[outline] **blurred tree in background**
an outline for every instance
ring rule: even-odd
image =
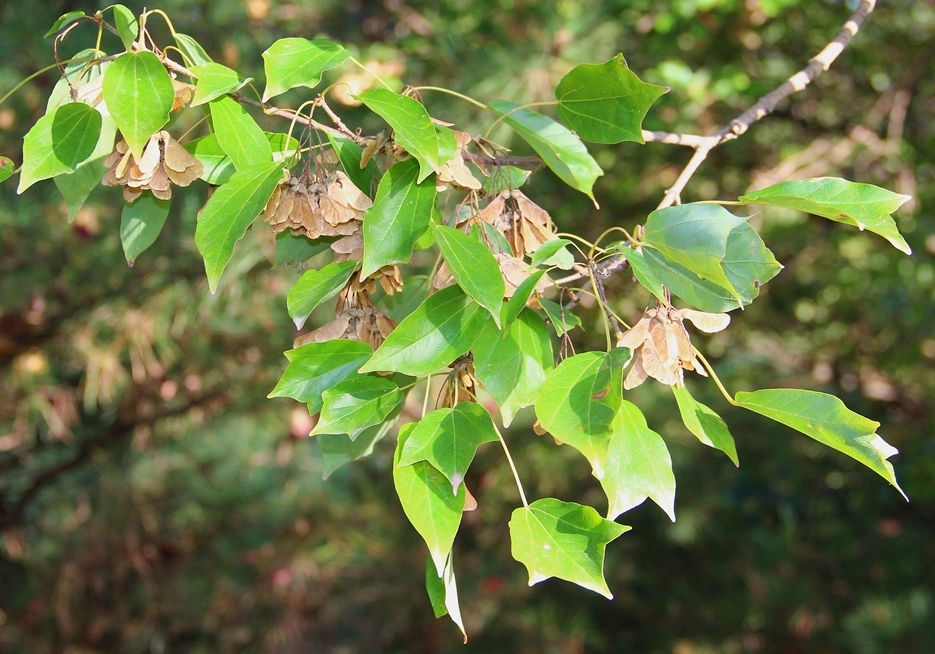
[[[684,193],[684,200],[730,197],[786,179],[838,174],[914,196],[896,218],[915,254],[907,259],[884,242],[791,212],[769,211],[756,227],[786,267],[729,332],[709,337],[706,350],[731,388],[796,385],[835,393],[856,411],[883,423],[883,435],[902,452],[895,464],[910,504],[856,462],[699,392],[732,426],[743,466],[738,469],[685,431],[668,391],[643,386],[633,393],[669,445],[679,486],[676,524],[644,506],[627,514],[634,531],[609,547],[606,569],[613,602],[555,580],[528,590],[524,568],[511,559],[504,524],[516,502],[502,458],[482,450],[469,478],[482,509],[465,516],[457,550],[462,607],[472,640],[463,648],[453,625],[430,617],[421,574],[425,548],[391,497],[392,443],[321,481],[323,465],[304,406],[265,398],[281,373],[295,332],[285,310],[285,293],[301,271],[269,268],[270,244],[257,230],[241,244],[217,295],[210,295],[190,234],[204,191],[179,192],[161,239],[129,269],[118,241],[118,191],[99,188],[72,224],[52,181],[20,197],[8,182],[0,195],[0,652],[614,652],[935,652],[935,407],[935,258],[935,131],[929,118],[935,106],[935,6],[925,0],[893,0],[881,4],[835,67],[737,140],[715,150]],[[833,35],[849,8],[835,0],[706,0],[401,2],[251,0],[227,3],[167,0],[160,6],[220,62],[257,76],[261,52],[276,38],[327,36],[354,50],[358,59],[411,84],[442,83],[478,98],[532,102],[552,99],[558,80],[576,64],[605,61],[621,50],[640,77],[673,89],[650,112],[646,128],[698,133],[718,128],[794,72]],[[590,146],[606,173],[595,188],[602,212],[544,171],[534,175],[530,187],[560,225],[592,238],[612,224],[635,225],[651,211],[688,157],[671,145]],[[6,2],[0,9],[0,92],[52,61],[49,43],[38,38],[59,14],[102,4]],[[534,493],[600,498],[600,488],[579,454],[517,429],[513,445]],[[9,156],[38,117],[58,76],[51,70],[0,106],[0,149]],[[472,107],[442,95],[425,98],[433,113],[479,131]],[[632,293],[619,302],[623,315],[638,315],[648,297]],[[330,71],[350,84],[366,82],[349,69]]]

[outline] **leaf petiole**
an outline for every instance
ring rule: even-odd
[[[713,368],[703,355],[696,349],[695,352],[696,357],[699,359],[722,394],[729,403],[734,406],[741,406],[728,392],[720,380]]]

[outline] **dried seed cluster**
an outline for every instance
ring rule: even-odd
[[[263,219],[270,224],[272,231],[277,234],[290,228],[294,235],[303,235],[313,240],[323,236],[349,236],[359,231],[364,212],[372,206],[372,202],[342,171],[330,172],[324,179],[316,180],[307,174],[300,177],[287,176],[276,188],[263,213]]]
[[[109,186],[124,186],[123,196],[126,202],[133,202],[146,190],[150,190],[157,199],[167,200],[171,198],[171,184],[184,187],[189,185],[203,173],[203,166],[173,138],[164,130],[156,133],[149,140],[139,161],[135,160],[126,142],[122,140],[118,142],[113,152],[105,159],[104,164],[108,169],[103,176],[102,184]]]
[[[521,260],[526,254],[534,253],[543,243],[556,238],[549,214],[526,197],[520,190],[513,189],[501,193],[494,198],[487,207],[480,212],[479,218],[499,230],[509,243],[515,256]]]

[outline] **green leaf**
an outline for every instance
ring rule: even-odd
[[[805,180],[785,182],[742,196],[739,200],[744,203],[752,203],[789,208],[817,215],[873,232],[887,239],[893,246],[907,254],[911,254],[911,250],[899,232],[891,215],[911,197],[895,193],[870,184],[852,182],[838,178],[816,178]]]
[[[99,186],[105,170],[102,164],[103,159],[97,158],[80,165],[73,173],[58,176],[53,179],[65,202],[68,215],[68,223],[72,222],[93,190]]]
[[[439,155],[439,135],[428,113],[420,102],[412,98],[384,89],[370,89],[355,96],[372,111],[382,117],[394,131],[394,141],[419,161],[420,169],[417,181],[422,182],[433,172],[438,173],[443,162]]]
[[[114,22],[116,28],[119,36],[126,50],[130,51],[139,31],[138,22],[136,16],[128,8],[121,4],[116,4],[112,6]]]
[[[613,599],[603,575],[603,564],[606,545],[631,528],[603,518],[593,508],[546,497],[514,511],[509,522],[513,557],[527,568],[530,586],[552,577],[563,579]]]
[[[216,134],[211,134],[186,143],[182,146],[197,159],[203,165],[204,171],[200,178],[209,184],[220,185],[227,183],[236,170],[231,159],[227,155],[221,147]],[[273,154],[273,160],[281,162],[294,154],[299,145],[295,138],[290,137],[287,142],[285,134],[265,132],[265,135],[270,144]]]
[[[100,113],[86,104],[73,102],[61,106],[50,114],[43,116],[24,137],[23,148],[23,160],[17,192],[21,193],[37,181],[72,172],[94,152],[101,136],[103,118]]]
[[[483,190],[486,195],[496,195],[506,190],[517,189],[524,185],[532,172],[511,166],[495,167],[491,172],[489,177],[485,178],[483,184]]]
[[[552,258],[561,250],[572,242],[566,239],[553,239],[542,244],[532,255],[530,261],[530,267],[536,267],[542,265]]]
[[[600,476],[595,472],[608,498],[608,519],[613,519],[649,498],[665,511],[674,523],[675,519],[674,503],[676,483],[672,468],[671,458],[662,437],[647,426],[645,418],[636,405],[622,399],[613,422],[613,435],[607,445],[606,454],[602,462]]]
[[[752,392],[738,392],[735,397],[739,405],[797,430],[824,444],[845,454],[868,467],[888,481],[905,497],[896,480],[893,466],[886,460],[899,452],[876,433],[879,423],[848,410],[841,400],[834,396],[812,391],[793,389],[765,389]]]
[[[727,253],[720,264],[728,279],[739,294],[743,305],[748,305],[758,296],[760,287],[774,277],[782,268],[756,232],[749,224],[743,223],[732,230],[727,241]],[[679,264],[668,259],[657,251],[647,248],[643,252],[646,264],[659,281],[671,290],[674,294],[702,311],[715,312],[729,311],[737,308],[737,301],[731,293],[711,281],[701,279],[698,275]]]
[[[177,45],[185,58],[187,65],[191,66],[207,64],[213,61],[199,43],[192,37],[186,34],[176,32],[174,36]]]
[[[226,95],[212,101],[209,105],[216,135],[221,149],[229,156],[237,170],[257,165],[266,164],[272,160],[272,149],[269,141],[260,127],[239,103]]]
[[[448,614],[448,611],[445,603],[446,597],[445,581],[442,577],[438,576],[433,560],[430,556],[426,561],[426,589],[436,619]]]
[[[60,16],[53,24],[44,36],[43,38],[56,34],[72,23],[86,15],[84,11],[71,11]]]
[[[322,398],[323,403],[321,415],[311,434],[346,433],[353,442],[366,428],[382,423],[397,407],[406,395],[398,385],[389,379],[375,376],[364,376],[346,380],[331,388],[324,391]]]
[[[144,51],[136,53],[130,52],[121,55],[105,70],[102,88],[102,94],[108,109],[136,160],[141,159],[144,146],[150,137],[167,123],[175,98],[175,91],[170,77],[164,66],[152,52]]]
[[[9,158],[4,156],[0,156],[0,182],[2,182],[9,178],[13,173],[15,168],[14,162]]]
[[[383,307],[394,321],[400,322],[416,310],[429,293],[430,287],[430,279],[425,275],[413,275],[406,278],[405,284],[401,292],[398,292],[391,296],[385,296],[382,301]]]
[[[556,97],[559,102],[557,109],[558,117],[583,140],[599,143],[612,144],[628,141],[644,143],[642,135],[642,123],[651,105],[669,89],[664,87],[642,82],[628,67],[622,53],[603,64],[584,64],[576,67],[563,77],[556,89]]]
[[[614,431],[614,422],[620,402],[619,378],[614,385],[616,354],[596,352],[586,352],[565,359],[549,375],[541,387],[535,403],[536,414],[542,427],[557,439],[572,446],[583,454],[591,464],[598,479],[603,475],[603,463],[608,443]]]
[[[386,340],[376,351],[372,359],[362,368],[360,372],[393,371],[418,377],[428,375],[445,367],[473,347],[488,319],[488,314],[457,286],[450,286],[432,295],[398,325]]]
[[[65,76],[60,76],[48,98],[46,105],[46,113],[51,113],[60,106],[74,101],[72,97],[72,88],[82,86],[99,78],[110,65],[110,61],[101,62],[99,58],[104,56],[103,52],[91,48],[82,50],[74,55],[69,63],[65,64]],[[82,101],[90,105],[91,98]],[[113,150],[113,141],[108,147]]]
[[[361,376],[356,370],[370,358],[372,352],[368,345],[361,342],[341,339],[328,341],[323,343],[310,343],[285,352],[289,364],[282,377],[268,397],[288,397],[308,404],[310,413],[314,414],[321,410],[323,403],[322,394],[346,379],[353,379]]]
[[[319,434],[314,440],[317,444],[322,454],[323,478],[327,479],[333,472],[349,462],[368,456],[372,453],[375,444],[385,436],[394,425],[395,420],[391,420],[382,424],[373,426],[365,430],[353,441],[345,434]]]
[[[704,444],[724,452],[738,468],[739,461],[734,440],[730,433],[726,424],[720,416],[707,406],[695,400],[685,386],[672,386],[683,422],[688,430],[693,434]]]
[[[541,307],[548,317],[557,335],[562,336],[568,331],[582,325],[580,318],[569,310],[556,303],[541,297],[539,301]]]
[[[646,260],[644,252],[638,251],[626,246],[621,246],[619,250],[628,262],[633,273],[639,283],[656,297],[665,301],[665,291],[662,283],[656,274],[654,269]],[[692,274],[695,279],[698,276]],[[728,243],[728,252],[730,247]],[[720,287],[715,287],[721,290]]]
[[[215,292],[220,276],[232,255],[236,242],[242,238],[249,226],[265,207],[282,175],[281,164],[272,162],[239,170],[233,175],[229,182],[218,188],[208,201],[195,229],[195,243],[204,260],[211,293]]]
[[[500,408],[504,426],[509,426],[518,410],[535,403],[539,390],[553,366],[552,344],[545,324],[540,316],[530,309],[521,312],[504,338],[493,324],[489,323],[473,348],[475,372],[485,389],[497,402]]]
[[[327,136],[332,147],[337,155],[342,167],[347,175],[356,186],[370,197],[380,180],[381,175],[373,159],[369,160],[366,166],[362,169],[360,165],[362,158],[363,148],[349,139],[334,135],[329,132]]]
[[[459,628],[463,636],[463,643],[466,644],[468,640],[460,610],[455,577],[453,567],[453,554],[449,553],[442,576],[437,576],[431,559],[427,560],[426,575],[426,586],[436,618],[449,614],[452,620]]]
[[[160,233],[167,218],[170,206],[170,201],[157,199],[151,193],[145,192],[133,202],[125,205],[122,213],[120,229],[121,242],[128,262],[131,266],[139,255],[153,244]]]
[[[292,235],[290,231],[286,230],[276,235],[276,248],[273,269],[289,263],[301,263],[328,249],[333,239],[329,238],[320,238],[313,241],[303,235],[299,236]]]
[[[298,86],[304,86],[310,89],[314,88],[320,83],[322,73],[343,63],[351,54],[339,44],[325,39],[308,40],[303,38],[284,38],[276,41],[262,54],[267,81],[263,97],[263,102]]]
[[[386,173],[381,181],[372,207],[366,211],[363,224],[364,253],[360,277],[365,278],[386,265],[408,262],[411,257],[414,243],[428,228],[437,190],[433,178],[417,184],[419,165],[415,160],[409,159],[393,165]]]
[[[242,80],[237,72],[223,65],[212,62],[191,66],[191,71],[195,74],[197,81],[196,88],[190,106],[195,107],[210,102],[215,99],[238,90],[249,83],[250,79]]]
[[[543,269],[532,274],[520,283],[515,290],[512,297],[504,304],[501,312],[502,328],[505,333],[510,326],[522,312],[526,308],[526,304],[534,292],[538,283],[545,273]]]
[[[569,186],[584,193],[594,201],[593,185],[597,178],[603,174],[602,169],[590,155],[581,140],[565,127],[546,116],[528,109],[518,109],[520,105],[505,101],[493,101],[489,106],[495,112],[504,117],[503,121],[512,127],[539,155],[550,169]]]
[[[409,423],[401,427],[394,462],[393,477],[396,490],[406,516],[426,543],[439,577],[443,576],[445,565],[460,523],[466,498],[466,487],[461,487],[454,494],[450,483],[440,471],[424,460],[420,460],[411,464],[404,464],[405,452],[421,423]]]
[[[660,251],[666,258],[679,264],[698,275],[725,289],[736,299],[735,306],[740,306],[740,295],[727,277],[721,263],[727,252],[727,240],[732,230],[747,221],[747,217],[734,216],[719,205],[709,204],[686,204],[652,211],[647,220],[644,237],[645,244]]]
[[[481,444],[498,440],[497,432],[487,411],[480,405],[470,402],[461,402],[453,408],[438,409],[429,413],[416,424],[403,448],[397,467],[410,465],[420,461],[426,461],[443,474],[449,482],[453,494],[457,494],[462,484],[466,473],[475,455],[476,449]]]
[[[490,312],[498,328],[500,327],[500,316],[505,290],[505,285],[497,261],[485,245],[456,229],[441,225],[434,226],[435,238],[443,257],[458,285],[479,304]]]
[[[357,261],[347,261],[339,263],[331,263],[318,270],[307,270],[289,292],[287,296],[287,305],[290,316],[295,323],[297,329],[301,329],[309,315],[318,305],[334,296],[340,289],[344,287],[357,266]]]

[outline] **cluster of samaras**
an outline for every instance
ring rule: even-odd
[[[103,177],[102,184],[109,186],[124,186],[123,196],[126,202],[133,202],[146,190],[150,190],[155,198],[168,201],[171,197],[171,184],[184,187],[189,185],[203,174],[203,164],[196,159],[165,131],[161,130],[152,136],[147,143],[139,160],[135,159],[126,142],[122,139],[117,143],[114,151],[105,159],[104,164],[108,168]]]

